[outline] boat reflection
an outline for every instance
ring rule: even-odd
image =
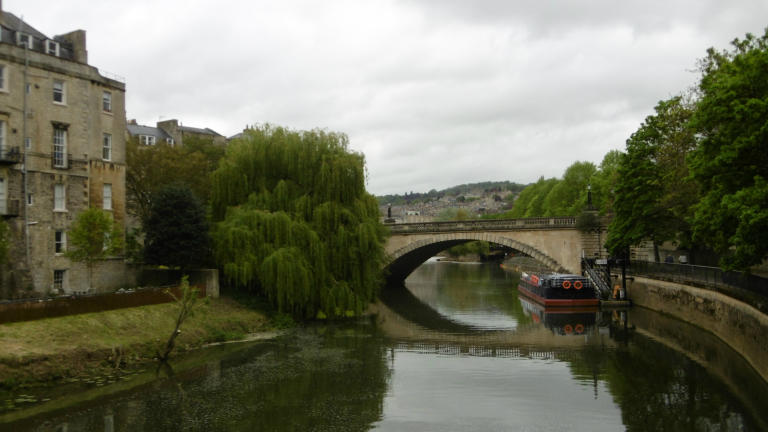
[[[518,298],[524,312],[530,317],[533,322],[542,324],[549,329],[555,334],[564,336],[577,335],[594,332],[597,327],[598,320],[597,317],[599,311],[597,306],[552,307],[547,308],[521,296]]]

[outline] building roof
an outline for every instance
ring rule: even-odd
[[[179,126],[179,130],[183,132],[188,132],[197,134],[201,134],[217,136],[223,136],[209,128],[199,128],[184,126]]]
[[[29,34],[36,38],[45,40],[49,38],[45,35],[11,13],[6,11],[2,11],[2,15],[0,19],[0,24],[6,28],[15,31],[20,31],[26,34]]]
[[[127,127],[128,133],[132,136],[145,135],[150,136],[154,136],[158,139],[168,139],[173,138],[161,129],[154,127],[147,126],[134,124],[128,124]]]

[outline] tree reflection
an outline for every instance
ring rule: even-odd
[[[383,399],[390,377],[390,366],[386,361],[386,349],[374,327],[363,322],[354,324],[330,324],[239,351],[209,363],[205,367],[184,371],[176,371],[172,377],[161,379],[119,397],[48,419],[36,419],[36,426],[12,430],[37,430],[45,425],[66,424],[69,430],[151,431],[310,431],[315,430],[354,431],[367,430],[382,417]]]

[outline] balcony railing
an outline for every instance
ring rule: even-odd
[[[13,147],[0,145],[0,164],[16,164],[21,162],[21,152],[19,151],[19,147]]]

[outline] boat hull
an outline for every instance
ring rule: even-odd
[[[537,294],[531,290],[527,289],[523,284],[519,284],[518,289],[519,293],[524,295],[528,298],[546,307],[566,307],[599,306],[599,299],[595,298],[548,298]]]

